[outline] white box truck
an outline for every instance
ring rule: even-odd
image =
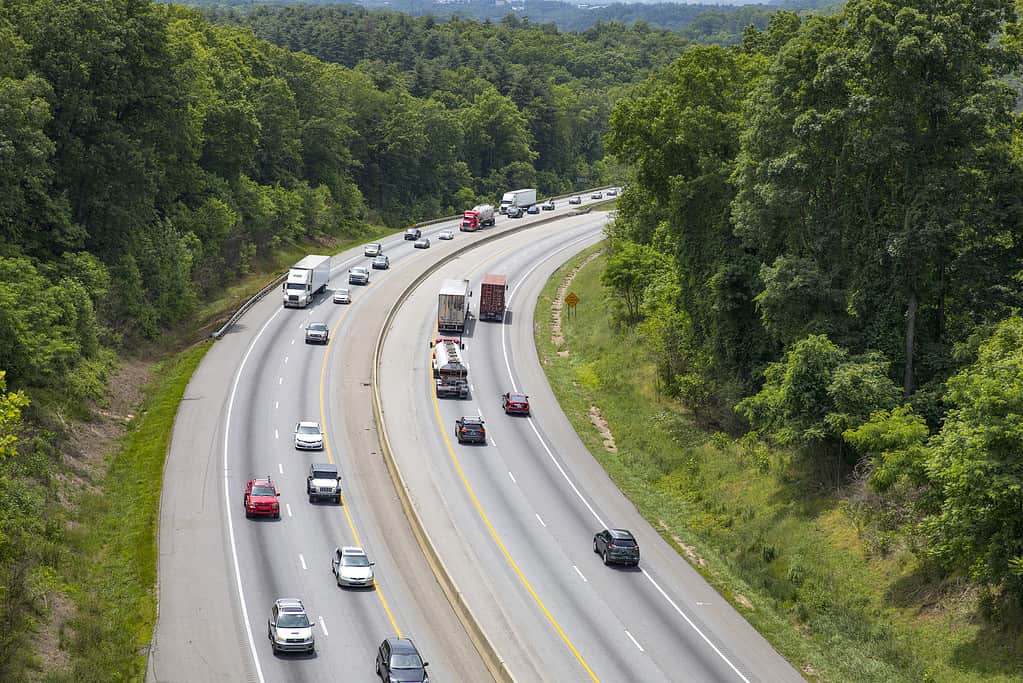
[[[506,214],[509,206],[516,206],[525,209],[536,203],[537,197],[537,192],[535,188],[527,188],[504,193],[500,205],[500,214]]]
[[[283,286],[283,307],[293,307],[304,308],[310,304],[316,294],[325,290],[330,278],[330,256],[310,255],[305,257],[290,269],[286,280]]]
[[[437,329],[442,332],[463,332],[468,314],[468,298],[470,294],[469,283],[468,279],[446,279],[442,284],[439,294],[438,303],[438,318]]]

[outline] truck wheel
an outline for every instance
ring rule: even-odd
[[[340,505],[341,503],[341,496],[339,495],[335,497],[335,503]]]
[[[313,495],[309,495],[308,498],[310,503],[312,503],[316,500],[315,499]]]

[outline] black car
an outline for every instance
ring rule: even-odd
[[[527,213],[530,214],[539,214],[541,210],[539,206],[534,204],[534,205],[529,206],[527,209]]]
[[[640,555],[639,545],[632,533],[623,529],[606,529],[594,535],[593,551],[601,556],[605,565],[617,563],[635,566],[639,565]]]
[[[506,215],[510,218],[520,218],[524,215],[521,207],[514,206],[510,206],[507,208]]]
[[[391,637],[384,640],[379,647],[376,658],[376,673],[384,683],[395,681],[406,683],[428,683],[429,679],[426,669],[429,662],[424,662],[413,642],[407,638],[395,638]]]
[[[455,435],[459,443],[479,443],[486,444],[486,431],[484,425],[484,421],[478,417],[464,416],[455,420]]]

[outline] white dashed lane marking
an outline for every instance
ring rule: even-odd
[[[286,504],[286,510],[289,517],[291,517],[293,516],[291,506],[290,508],[290,504]]]
[[[307,570],[307,565],[303,555],[300,552],[299,557],[303,570]]]
[[[545,523],[542,519],[539,514],[535,514],[536,519],[537,519],[542,526],[546,528],[547,525]]]
[[[513,483],[516,483],[517,485],[517,481],[511,471],[509,471],[508,474]]]
[[[639,650],[639,651],[644,652],[644,648],[643,648],[632,634],[628,630],[624,630],[626,634],[633,643]]]
[[[576,565],[573,565],[573,568],[579,576],[584,582],[589,582]]]

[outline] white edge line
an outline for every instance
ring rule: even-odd
[[[641,569],[642,573],[673,608],[688,624],[736,674],[744,683],[750,683],[748,678],[732,663],[710,639],[667,594],[645,569]],[[585,506],[601,527],[608,527],[582,494],[568,475],[540,434],[531,416],[528,421],[538,440],[556,467],[579,499]],[[527,280],[534,270],[558,253],[590,238],[588,237],[574,241],[551,253],[548,257],[534,265],[519,281],[511,291],[506,301],[506,306],[510,303],[520,285]],[[511,371],[509,357],[507,351],[507,330],[502,327],[502,350],[508,375],[511,381],[513,390],[518,391]]]
[[[225,502],[232,559],[234,566],[236,583],[246,634],[259,683],[265,683],[258,655],[247,610],[238,557],[237,546],[233,528],[233,515],[231,511],[231,499],[228,462],[231,419],[234,400],[242,372],[249,357],[256,344],[269,325],[283,309],[283,306],[273,314],[262,327],[250,344],[235,375],[229,398],[225,422],[223,452],[223,475]]]

